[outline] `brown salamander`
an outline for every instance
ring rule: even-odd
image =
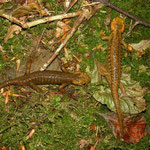
[[[82,72],[69,73],[58,71],[39,71],[31,73],[30,73],[20,77],[3,82],[5,83],[0,84],[0,89],[10,85],[21,86],[29,86],[34,89],[38,91],[39,92],[41,92],[40,88],[37,86],[35,85],[39,85],[56,84],[68,84],[81,85],[89,83],[91,79],[90,78],[86,73]]]
[[[124,31],[125,25],[124,27],[124,22],[120,17],[115,17],[111,23],[111,35],[109,36],[105,36],[104,32],[100,32],[102,39],[107,40],[109,41],[108,54],[108,65],[110,76],[110,86],[112,95],[116,109],[117,114],[120,128],[120,135],[117,135],[119,140],[120,140],[120,136],[124,135],[123,134],[123,125],[122,114],[120,106],[119,96],[118,94],[118,90],[120,86],[121,68],[121,44],[123,44],[126,49],[131,49],[131,47],[125,43],[122,39],[122,34]]]

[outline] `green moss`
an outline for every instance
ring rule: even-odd
[[[0,147],[5,146],[13,150],[20,149],[21,144],[24,144],[26,148],[31,150],[40,149],[50,150],[57,149],[75,150],[79,149],[78,143],[83,139],[94,145],[96,142],[96,131],[91,131],[89,126],[93,123],[98,126],[99,129],[98,136],[100,136],[100,142],[97,144],[96,149],[107,150],[117,149],[128,150],[138,150],[142,149],[146,150],[150,149],[150,135],[143,137],[139,143],[133,144],[128,144],[122,142],[118,143],[112,134],[112,132],[105,120],[95,112],[100,112],[104,113],[108,111],[107,107],[100,104],[96,105],[96,102],[89,93],[87,87],[73,87],[77,91],[81,91],[73,99],[66,96],[53,98],[43,94],[43,96],[35,92],[31,92],[27,94],[22,93],[17,87],[13,92],[27,96],[22,98],[10,97],[10,102],[6,106],[4,103],[5,99],[1,95],[0,100],[0,136],[1,140]],[[106,58],[106,50],[108,46],[108,41],[103,41],[99,35],[100,30],[104,30],[107,36],[110,34],[110,28],[105,26],[104,22],[108,14],[108,7],[104,6],[92,19],[82,24],[72,38],[68,42],[66,46],[69,51],[82,59],[80,64],[83,72],[89,65],[90,69],[94,67],[94,59],[96,58],[101,62],[105,62]],[[0,65],[3,69],[6,66],[13,66],[12,62],[9,61],[14,57],[23,58],[25,52],[28,53],[32,45],[29,39],[28,34],[32,35],[33,37],[41,35],[44,29],[46,34],[50,28],[56,30],[56,21],[53,26],[48,23],[38,25],[29,29],[21,31],[20,35],[16,35],[11,39],[9,39],[7,43],[3,43],[4,37],[7,32],[7,30],[11,23],[3,18],[0,18],[0,26],[3,28],[0,31],[0,43],[5,52],[8,57],[7,61],[3,59],[2,52],[0,55]],[[143,57],[135,57],[135,51],[128,57],[124,57],[125,50],[122,54],[123,67],[131,67],[130,73],[133,79],[140,82],[143,87],[149,87],[150,83],[149,82],[150,55],[148,49]],[[148,0],[127,0],[121,1],[111,0],[111,2],[142,19],[142,20],[149,21],[150,19],[148,14],[150,13]],[[135,28],[125,40],[128,43],[133,43],[138,42],[144,39],[149,39],[150,32],[149,28],[144,27],[140,25],[135,27]],[[63,7],[57,4],[55,0],[44,0],[48,10],[53,11],[53,14],[58,14],[63,13],[64,9]],[[150,123],[150,111],[149,113],[150,106],[147,102],[147,110],[142,114],[145,116],[148,126]],[[125,32],[123,36],[128,32],[131,20],[123,15],[125,22]],[[73,12],[81,8],[81,1],[78,1],[74,8],[69,12]],[[111,9],[109,13],[111,14],[111,20],[115,17],[120,15],[119,13]],[[32,129],[35,129],[35,133],[27,141],[26,137]],[[146,71],[140,71],[139,69],[142,64],[146,67]],[[145,98],[149,102],[150,95],[146,93]],[[83,56],[90,51],[90,55],[87,59]],[[96,48],[99,44],[102,48],[99,52]],[[97,90],[93,84],[92,90]],[[51,99],[46,102],[47,96]],[[71,24],[72,25],[76,18],[74,18]],[[45,33],[42,37],[45,38]],[[49,36],[48,42],[51,38]],[[8,6],[8,3],[4,4]]]

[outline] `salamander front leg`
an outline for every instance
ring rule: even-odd
[[[131,52],[133,51],[133,47],[125,43],[126,42],[122,40],[121,43],[125,48],[127,50]]]
[[[105,35],[104,31],[100,31],[100,36],[102,40],[109,40],[110,37]]]
[[[30,82],[29,85],[30,87],[40,93],[42,93],[44,91],[36,85],[34,83]]]
[[[59,90],[63,93],[65,90],[64,89],[68,84],[65,83],[59,86]]]

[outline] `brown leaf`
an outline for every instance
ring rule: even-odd
[[[6,2],[8,2],[8,0],[0,0],[0,4],[2,4]]]
[[[1,150],[9,150],[4,146],[2,146]]]
[[[143,52],[143,50],[148,49],[146,48],[150,47],[150,40],[143,40],[138,43],[134,43],[130,44],[133,48],[133,49],[137,50],[141,52]]]
[[[18,71],[20,66],[20,62],[21,62],[19,58],[16,62],[17,64],[16,72],[17,71]]]
[[[145,129],[146,125],[144,116],[140,115],[130,115],[126,116],[128,115],[124,116],[123,125],[124,127],[123,136],[122,138],[124,142],[129,143],[135,143],[139,142],[142,137],[147,135],[147,132],[146,134]],[[100,115],[104,117],[109,124],[113,131],[114,136],[117,138],[118,135],[120,135],[120,129],[119,124],[116,113],[109,113],[105,114],[99,113]]]
[[[78,144],[81,149],[83,149],[89,142],[85,140],[80,140]]]
[[[89,150],[95,150],[96,146],[95,148],[95,145],[89,144],[88,147]]]
[[[56,32],[56,36],[57,38],[63,35],[68,32],[71,28],[70,26],[61,21],[58,21],[57,24]]]
[[[139,142],[142,137],[147,135],[147,133],[145,131],[145,127],[146,127],[145,123],[145,119],[144,116],[140,115],[141,116],[137,115],[139,116],[130,116],[125,118],[124,121],[124,126],[125,126],[124,130],[124,134],[123,138],[124,142],[129,143],[135,143]]]
[[[25,150],[25,145],[23,143],[21,146],[21,150]]]
[[[17,34],[19,34],[20,30],[21,32],[21,27],[17,25],[11,25],[8,29],[7,34],[6,34],[4,39],[4,43],[7,43],[8,39],[10,39],[14,37],[14,33]]]
[[[68,8],[70,4],[71,0],[65,0],[64,5],[65,8]]]
[[[90,127],[91,132],[92,131],[96,130],[96,126],[93,122]]]
[[[27,140],[32,137],[32,136],[35,132],[35,129],[32,129],[28,135],[26,136],[26,140]]]
[[[18,17],[16,18],[21,17],[25,16],[39,13],[41,16],[47,15],[47,11],[46,13],[37,2],[33,2],[29,3],[28,1],[28,5],[25,5],[18,8],[13,11],[12,14],[13,17]]]

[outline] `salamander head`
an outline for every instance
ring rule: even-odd
[[[121,33],[125,31],[124,30],[125,27],[123,19],[119,17],[117,17],[113,19],[111,23],[111,31],[113,31],[118,28],[121,32]]]
[[[90,78],[86,73],[82,72],[76,72],[73,74],[77,75],[76,79],[74,79],[72,83],[76,85],[82,85],[87,84],[92,80]]]

